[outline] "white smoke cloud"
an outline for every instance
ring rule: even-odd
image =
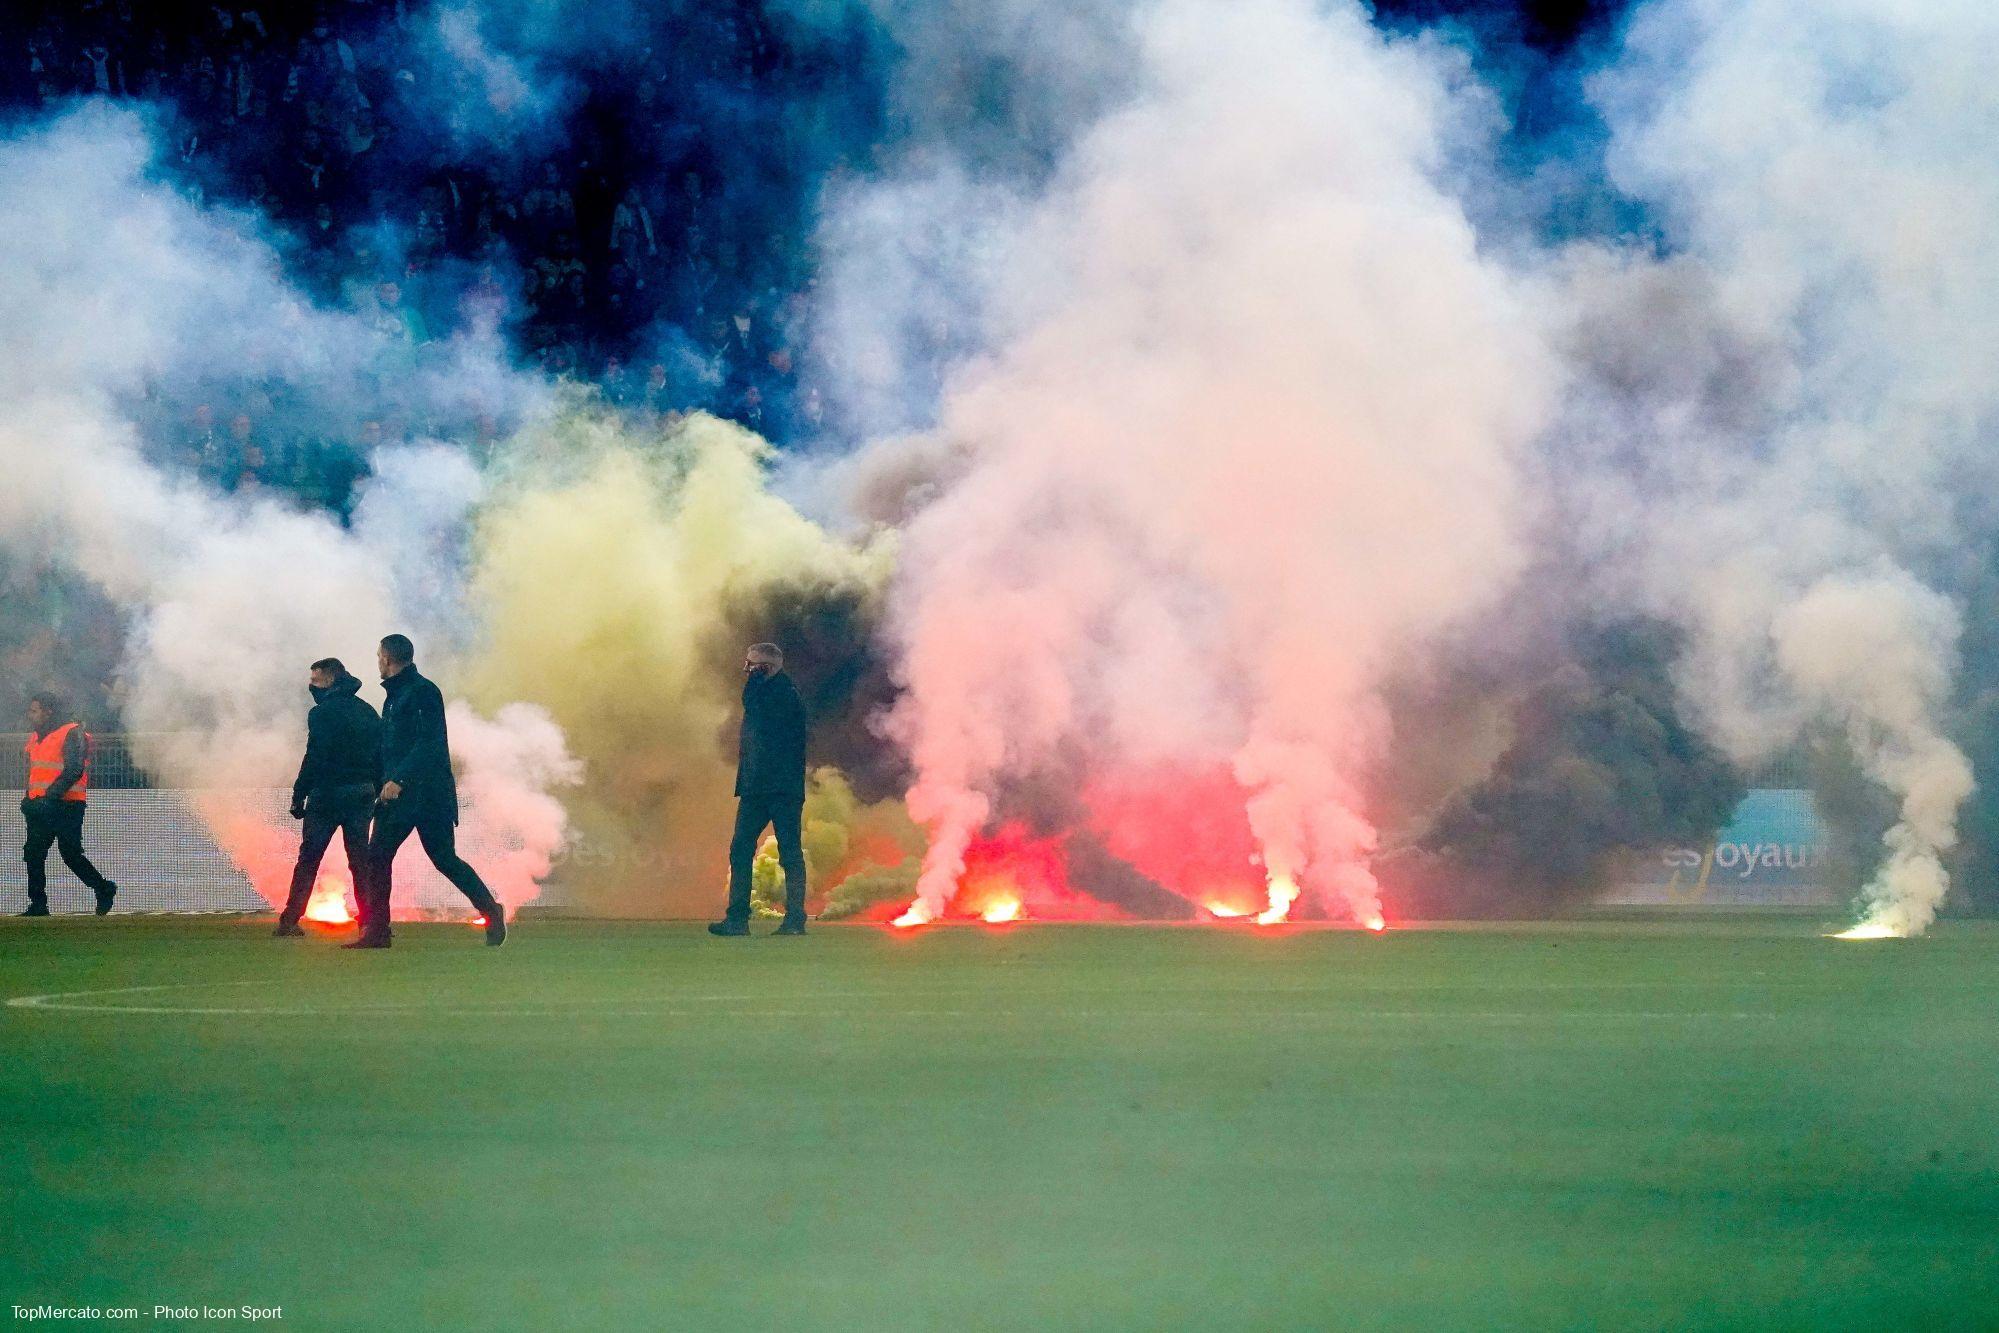
[[[544,0],[484,1],[477,3],[449,3],[438,6],[417,20],[414,40],[403,46],[394,27],[378,58],[398,65],[403,97],[448,134],[461,150],[527,151],[545,149],[563,137],[565,115],[584,92],[581,82],[553,68],[545,57],[559,53],[583,17],[610,20],[595,4],[586,11]]]
[[[457,376],[475,346],[450,342],[418,353],[385,339],[364,320],[302,301],[245,218],[201,211],[152,177],[148,130],[139,115],[91,104],[0,146],[0,232],[11,258],[0,270],[0,321],[9,331],[9,356],[0,359],[0,464],[10,479],[0,498],[0,542],[50,554],[97,584],[134,618],[119,692],[139,759],[171,784],[204,789],[203,814],[263,893],[275,893],[290,852],[231,791],[289,786],[302,740],[305,664],[335,654],[365,673],[378,637],[423,615],[451,616],[451,594],[417,580],[417,562],[436,572],[436,545],[462,521],[471,487],[465,464],[437,448],[390,455],[359,532],[346,532],[326,513],[298,513],[276,498],[225,494],[164,472],[145,458],[128,410],[150,384],[188,378],[277,375],[333,400],[362,399],[379,376],[408,393],[435,387],[444,401],[423,405],[450,414],[474,385],[499,390],[485,410],[514,413],[535,399],[534,387],[491,365]],[[485,722],[457,708],[457,755],[467,768],[468,824],[485,824],[519,847],[498,890],[513,903],[529,896],[562,838],[563,820],[549,789],[575,777],[557,730],[539,711],[514,707]]]
[[[1960,495],[1990,488],[1999,377],[1987,349],[1999,344],[1999,102],[1984,55],[1999,37],[1999,14],[1976,4],[1659,0],[1634,19],[1625,53],[1595,84],[1612,126],[1612,177],[1664,217],[1670,258],[1592,252],[1566,258],[1578,315],[1571,346],[1586,370],[1575,432],[1552,473],[1606,589],[1677,618],[1693,630],[1683,683],[1704,722],[1747,763],[1762,759],[1819,720],[1843,726],[1864,769],[1902,802],[1881,869],[1866,891],[1868,923],[1906,933],[1927,925],[1947,884],[1942,864],[1972,773],[1938,718],[1951,686],[1960,611],[1952,601],[1967,511]]]
[[[446,444],[433,443],[378,449],[372,459],[372,477],[362,486],[351,524],[361,546],[371,551],[390,554],[374,577],[388,580],[395,608],[435,657],[463,650],[476,622],[463,603],[469,562],[468,527],[486,488],[479,468],[462,450]]]

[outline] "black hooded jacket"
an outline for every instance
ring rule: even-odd
[[[792,679],[780,670],[769,675],[748,677],[743,692],[743,713],[735,794],[739,797],[757,795],[804,797],[808,724],[806,708]]]
[[[315,703],[307,718],[308,741],[293,791],[294,806],[302,804],[315,793],[339,787],[363,784],[380,786],[380,720],[374,708],[357,696],[362,681],[349,674],[338,677],[330,687],[310,687]]]
[[[396,782],[402,790],[398,800],[407,803],[412,816],[457,818],[455,779],[451,766],[443,696],[437,686],[410,664],[383,682],[387,696],[382,715],[381,758],[383,780]]]

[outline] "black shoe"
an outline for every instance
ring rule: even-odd
[[[710,934],[721,937],[747,937],[750,933],[747,923],[726,919],[708,925],[707,929]]]
[[[118,885],[114,882],[106,881],[104,888],[95,891],[95,914],[101,917],[107,915],[111,910],[117,891]]]
[[[507,938],[508,930],[505,918],[505,909],[503,905],[496,902],[493,909],[485,914],[485,943],[490,947],[497,947],[503,945]]]
[[[391,947],[391,940],[387,937],[370,937],[365,935],[360,938],[341,946],[344,949],[387,949]]]
[[[306,933],[297,922],[280,920],[273,932],[273,937],[279,938],[298,937],[303,937]]]
[[[46,904],[31,903],[28,907],[17,915],[21,917],[46,917],[51,915]]]
[[[772,933],[777,936],[802,936],[807,933],[805,921],[787,919]]]

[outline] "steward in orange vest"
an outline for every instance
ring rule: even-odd
[[[26,712],[32,733],[23,748],[27,769],[26,795],[20,806],[27,828],[22,852],[27,871],[29,904],[23,916],[48,916],[45,865],[50,846],[57,846],[64,864],[94,893],[97,915],[109,913],[117,890],[116,884],[103,876],[90,861],[82,848],[81,833],[86,804],[93,739],[73,718],[65,701],[47,693],[34,696]]]

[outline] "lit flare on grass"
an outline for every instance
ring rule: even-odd
[[[330,876],[322,876],[315,884],[304,913],[305,919],[329,925],[346,925],[354,919],[347,904],[348,886],[343,882]]]
[[[1842,940],[1873,940],[1906,938],[1906,932],[1886,924],[1875,922],[1862,922],[1846,930],[1832,934],[1831,938]]]
[[[1362,923],[1369,932],[1380,933],[1385,931],[1387,924],[1384,918],[1377,914],[1369,917]]]
[[[908,928],[928,924],[935,919],[933,911],[923,900],[919,899],[912,902],[906,910],[892,921],[892,925],[898,928]]]
[[[1004,897],[995,900],[987,905],[981,913],[981,920],[991,924],[999,924],[1013,922],[1021,919],[1023,907],[1019,898]]]
[[[1281,923],[1287,920],[1292,906],[1299,895],[1298,885],[1290,877],[1281,875],[1271,877],[1268,887],[1268,906],[1255,917],[1257,924],[1265,925]]]
[[[1204,908],[1210,916],[1221,919],[1236,919],[1251,915],[1247,910],[1219,900],[1205,902]]]

